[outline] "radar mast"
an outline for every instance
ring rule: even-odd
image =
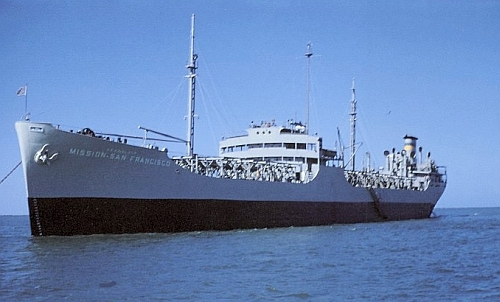
[[[312,50],[312,45],[310,41],[307,45],[306,50],[305,56],[307,59],[307,77],[306,82],[307,80],[306,87],[306,122],[305,126],[306,126],[305,134],[309,134],[309,126],[310,126],[309,122],[309,118],[310,98],[310,57],[313,55]]]

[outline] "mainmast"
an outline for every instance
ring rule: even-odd
[[[197,56],[194,52],[194,35],[195,17],[194,13],[191,18],[191,24],[190,47],[190,53],[189,62],[186,67],[189,71],[189,74],[185,77],[187,77],[189,82],[188,101],[188,114],[187,118],[188,122],[187,145],[187,156],[193,156],[194,134],[195,105],[195,93],[196,65]]]
[[[306,51],[305,55],[307,59],[307,72],[306,99],[306,132],[304,133],[308,134],[309,126],[309,118],[310,98],[310,57],[313,55],[312,50],[312,46],[310,42],[307,45]]]
[[[355,169],[355,154],[356,150],[355,147],[356,125],[356,114],[357,116],[356,107],[357,100],[356,102],[355,87],[355,81],[353,78],[352,83],[352,92],[350,120],[350,131],[351,163],[351,170],[354,171]]]

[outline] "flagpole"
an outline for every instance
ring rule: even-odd
[[[27,107],[28,101],[27,103],[28,89],[28,85],[26,82],[25,89],[25,118],[28,122],[30,120],[28,111]]]
[[[16,95],[19,96],[25,96],[25,114],[24,116],[25,120],[30,120],[28,111],[27,102],[27,93],[28,85],[26,82],[25,86],[20,87],[17,91]]]

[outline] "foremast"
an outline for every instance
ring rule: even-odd
[[[188,113],[187,117],[188,123],[187,144],[187,156],[193,156],[194,142],[194,130],[195,108],[195,95],[196,73],[197,66],[196,65],[197,56],[194,52],[195,15],[193,14],[191,18],[190,50],[190,53],[188,65],[186,67],[189,72],[187,76],[189,82],[188,93]]]

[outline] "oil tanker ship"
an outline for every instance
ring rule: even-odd
[[[429,154],[423,155],[422,148],[417,148],[417,137],[405,135],[403,150],[384,151],[385,166],[375,170],[368,165],[360,170],[355,169],[355,145],[356,101],[353,86],[351,105],[351,156],[345,160],[343,151],[324,149],[321,137],[309,134],[308,123],[289,122],[285,125],[279,125],[274,121],[251,124],[244,135],[223,138],[219,144],[219,156],[201,157],[193,153],[196,64],[197,57],[194,53],[194,14],[191,20],[191,42],[189,63],[188,132],[186,141],[140,126],[144,132],[143,143],[135,145],[129,142],[138,137],[97,133],[88,128],[77,131],[68,130],[54,124],[20,121],[15,125],[19,141],[28,200],[31,230],[33,236],[200,231],[323,225],[428,218],[446,186],[446,168],[436,165]],[[150,133],[166,136],[161,141],[181,141],[187,145],[186,156],[170,156],[166,148],[161,149],[148,143]],[[312,54],[308,47],[307,58]]]

